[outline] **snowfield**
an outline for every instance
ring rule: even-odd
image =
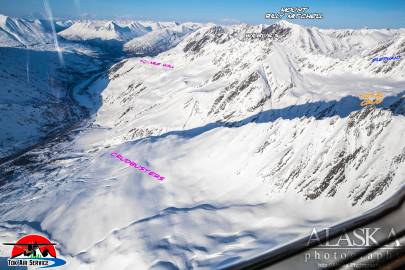
[[[151,51],[165,50],[149,60],[172,64],[175,68],[167,69],[141,64],[138,57],[127,57],[112,65],[107,72],[93,73],[72,85],[71,94],[76,106],[87,109],[90,116],[51,141],[34,148],[18,158],[0,165],[0,242],[11,242],[28,233],[39,233],[58,243],[57,250],[68,263],[64,269],[217,269],[229,263],[244,260],[266,250],[278,247],[310,233],[314,227],[324,228],[362,214],[385,200],[404,184],[405,166],[405,64],[403,60],[405,48],[405,29],[329,30],[301,26],[283,21],[272,25],[235,25],[226,27],[213,25],[185,26],[169,25],[170,31],[181,29],[181,38],[162,49],[162,30],[143,24],[149,32],[129,42],[142,48],[149,43]],[[165,176],[165,181],[157,181],[110,156],[114,151]],[[385,94],[382,104],[361,107],[360,93],[377,91]],[[95,32],[73,25],[62,32],[93,38]],[[274,34],[275,39],[247,39],[245,33]],[[399,61],[372,62],[373,57],[400,55]],[[16,110],[12,109],[2,123],[10,123]],[[1,257],[7,257],[8,251],[1,250]],[[2,53],[0,61],[10,61]],[[3,144],[1,150],[5,152],[9,144]],[[14,72],[26,76],[20,68]],[[24,139],[15,134],[16,142]]]

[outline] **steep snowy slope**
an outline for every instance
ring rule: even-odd
[[[404,30],[352,30],[353,40],[340,38],[347,30],[321,30],[281,22],[273,25],[218,27],[204,27],[187,36],[175,47],[152,58],[158,62],[174,64],[172,69],[139,63],[140,58],[126,59],[111,67],[108,74],[91,79],[86,87],[78,85],[74,97],[93,112],[92,123],[66,134],[65,140],[37,149],[15,161],[0,167],[4,182],[0,196],[1,240],[8,241],[22,232],[36,232],[47,235],[60,244],[61,253],[69,262],[68,269],[135,269],[215,269],[225,264],[283,244],[297,237],[309,234],[314,226],[322,228],[359,214],[384,200],[404,183],[405,167],[405,86],[403,54]],[[166,177],[164,181],[158,181],[110,155],[114,151]],[[377,91],[384,93],[384,102],[376,106],[360,107],[360,93]],[[392,52],[400,53],[401,59],[395,62],[370,62],[373,57]],[[251,32],[274,34],[274,38],[252,40],[244,37]],[[29,163],[26,167],[18,167],[21,161]]]

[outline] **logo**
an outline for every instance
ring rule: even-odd
[[[39,235],[31,234],[25,236],[21,238],[15,243],[3,243],[3,245],[13,246],[11,256],[8,260],[8,266],[12,267],[25,266],[38,266],[35,268],[48,268],[61,266],[67,263],[64,259],[56,258],[56,251],[55,247],[56,243],[53,243],[45,237]]]
[[[369,105],[372,104],[378,104],[382,102],[383,100],[383,93],[379,92],[375,92],[377,93],[364,93],[360,95],[360,98],[363,100],[360,105],[363,106]]]
[[[365,227],[361,228],[357,228],[352,231],[348,232],[345,231],[334,237],[330,238],[330,228],[326,228],[319,234],[315,227],[313,229],[307,243],[307,247],[313,244],[319,244],[304,254],[304,263],[318,263],[318,269],[325,268],[335,268],[339,260],[345,260],[348,258],[352,258],[362,250],[364,251],[377,249],[373,252],[367,253],[360,258],[370,260],[366,262],[356,262],[352,263],[353,268],[360,268],[375,269],[374,260],[379,260],[383,259],[388,261],[396,259],[400,253],[390,251],[395,250],[402,250],[403,247],[397,237],[397,234],[394,228],[379,228]],[[326,242],[321,242],[321,236],[326,236]],[[390,243],[382,245],[381,244],[386,241]]]

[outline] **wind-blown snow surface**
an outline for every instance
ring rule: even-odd
[[[404,183],[405,167],[405,79],[403,56],[405,49],[404,30],[321,30],[282,22],[271,26],[204,27],[188,36],[174,48],[155,57],[159,62],[174,64],[173,70],[141,64],[138,58],[124,59],[86,88],[79,85],[75,92],[75,98],[94,113],[92,123],[68,134],[65,141],[35,150],[22,158],[30,165],[15,171],[12,163],[2,170],[14,181],[5,182],[0,193],[1,240],[10,241],[27,232],[39,232],[59,243],[59,249],[68,262],[67,269],[176,269],[213,269],[275,247],[311,232],[313,226],[322,228],[359,214],[383,201]],[[163,182],[156,181],[110,156],[113,150],[167,177]],[[371,91],[384,92],[385,101],[377,106],[360,107],[359,93]],[[244,40],[244,32],[275,33],[277,38],[265,40]],[[374,56],[401,55],[401,61],[370,62]]]

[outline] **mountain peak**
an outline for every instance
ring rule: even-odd
[[[5,25],[7,21],[9,18],[8,16],[1,14],[0,15],[0,26],[1,26]]]
[[[108,30],[115,31],[117,31],[117,29],[122,28],[114,22],[112,21],[110,21],[105,24],[105,28]]]
[[[290,22],[286,20],[281,20],[275,23],[275,24],[285,28],[296,28],[298,27],[299,28],[303,26],[296,24]]]

